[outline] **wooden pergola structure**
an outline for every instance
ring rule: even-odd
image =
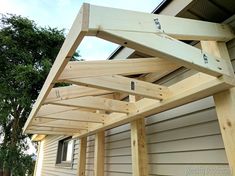
[[[28,119],[24,128],[24,133],[37,134],[36,138],[42,139],[43,135],[55,134],[60,135],[70,135],[80,138],[80,153],[78,175],[82,176],[85,172],[87,135],[95,134],[95,176],[102,176],[104,172],[104,130],[127,123],[131,122],[132,157],[133,175],[138,176],[148,175],[148,161],[145,137],[145,128],[144,117],[152,115],[202,98],[213,95],[229,164],[231,169],[235,171],[235,89],[231,87],[235,85],[234,73],[225,42],[233,39],[235,35],[227,25],[160,15],[143,13],[84,4],[81,9],[55,61]],[[151,56],[150,58],[136,58],[125,60],[85,61],[70,61],[76,49],[85,36],[95,36],[121,45]],[[152,83],[160,78],[172,72],[182,66],[199,71],[195,75],[191,76],[168,87]],[[195,40],[201,42],[201,49],[196,48],[180,40]],[[53,87],[58,82],[72,83],[70,86],[60,87]]]

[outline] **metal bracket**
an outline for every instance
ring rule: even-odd
[[[154,21],[156,25],[159,30],[161,29],[161,25],[157,17],[155,20],[154,18]]]
[[[204,63],[207,64],[208,64],[208,58],[206,54],[203,54]]]
[[[135,82],[133,81],[131,81],[131,90],[135,90]]]

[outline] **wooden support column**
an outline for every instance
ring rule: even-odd
[[[220,127],[223,140],[227,157],[231,171],[231,175],[235,175],[235,88],[231,88],[231,89],[218,93],[213,96],[215,101],[216,109],[217,114]],[[226,45],[224,42],[208,42],[204,41],[200,43],[202,44],[202,49],[215,55],[225,59],[229,61],[230,60]],[[232,73],[233,71],[232,66],[229,68]]]
[[[141,118],[131,122],[131,141],[132,159],[132,175],[137,176],[148,176],[148,157],[146,140],[145,127],[145,119],[143,118]],[[129,101],[132,102],[134,102],[136,97],[130,95],[129,97]]]
[[[87,141],[87,137],[82,137],[80,140],[79,156],[77,157],[79,157],[78,160],[78,176],[85,176],[86,162],[86,157]]]
[[[95,154],[94,159],[94,176],[104,176],[104,148],[105,138],[104,131],[101,131],[95,134],[95,149],[94,156]]]

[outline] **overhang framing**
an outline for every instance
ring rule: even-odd
[[[234,87],[235,83],[233,68],[229,59],[225,59],[218,55],[196,48],[185,43],[179,40],[210,40],[224,42],[233,39],[235,35],[227,25],[199,21],[174,17],[157,15],[138,12],[94,6],[88,4],[84,4],[81,9],[57,57],[27,121],[24,128],[25,133],[72,135],[83,139],[91,134],[103,134],[104,130],[161,112],[217,93]],[[95,36],[109,41],[114,42],[151,56],[151,58],[137,58],[128,60],[108,61],[94,61],[90,62],[86,61],[74,62],[70,60],[74,52],[85,36]],[[184,66],[188,68],[197,70],[198,73],[168,87],[150,83],[156,80],[150,77],[138,76],[142,74],[148,74],[153,76],[164,75],[181,66]],[[141,97],[138,101],[130,103],[123,99],[129,95],[133,95]],[[65,82],[75,84],[70,86],[54,88],[56,82]],[[182,29],[176,26],[184,26]],[[120,93],[119,97],[116,93]]]

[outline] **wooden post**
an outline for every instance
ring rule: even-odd
[[[235,175],[235,88],[230,88],[232,89],[228,90],[218,93],[213,96],[215,101],[216,109],[217,114],[220,127],[223,140],[227,157],[232,174],[230,175]],[[215,55],[225,59],[230,60],[226,45],[224,42],[209,42],[203,41],[202,43],[201,41],[202,47],[202,49]],[[233,71],[232,66],[229,68],[233,74]]]
[[[148,157],[146,140],[145,127],[145,119],[143,118],[141,118],[132,122],[131,123],[131,141],[132,159],[132,175],[137,176],[148,176]],[[134,102],[135,101],[135,97],[133,96],[129,96],[129,100],[130,102]]]
[[[86,162],[86,157],[87,141],[87,137],[82,137],[80,140],[79,156],[77,157],[79,157],[78,160],[78,176],[85,176]]]
[[[95,149],[94,156],[95,154],[94,159],[94,176],[104,176],[104,143],[105,138],[104,131],[101,131],[95,134]]]

